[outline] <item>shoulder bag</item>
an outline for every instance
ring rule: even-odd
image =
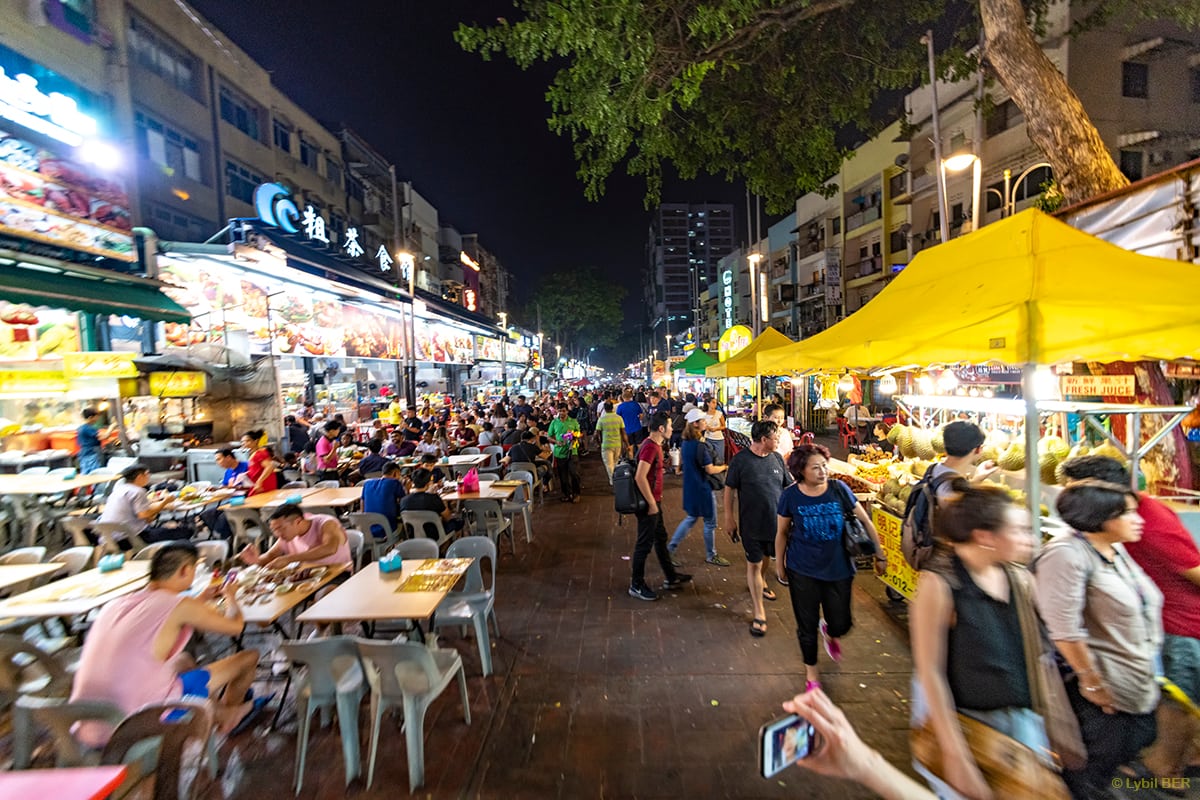
[[[855,506],[850,503],[846,495],[850,491],[848,486],[838,481],[842,488],[834,487],[834,491],[838,493],[839,502],[843,509],[844,518],[842,535],[844,547],[852,561],[860,557],[874,556],[877,551],[875,543],[866,530],[864,525],[854,512]]]

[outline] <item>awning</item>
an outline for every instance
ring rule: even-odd
[[[693,375],[704,376],[707,367],[718,363],[717,359],[702,349],[696,348],[688,356],[675,366],[675,370],[683,370],[686,374]]]
[[[189,323],[192,317],[187,310],[162,293],[158,282],[123,274],[65,264],[61,267],[21,262],[0,268],[0,299],[94,313],[128,315],[148,320],[183,323]]]

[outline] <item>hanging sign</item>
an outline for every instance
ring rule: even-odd
[[[1098,376],[1082,375],[1071,375],[1060,377],[1061,391],[1064,396],[1102,396],[1135,397],[1134,375],[1102,375]]]
[[[733,274],[732,270],[726,270],[722,273],[721,280],[721,305],[723,324],[723,329],[728,329],[733,327],[733,320],[734,316],[733,309]]]
[[[191,397],[203,395],[207,390],[207,374],[197,371],[176,371],[174,372],[155,372],[149,374],[149,388],[151,395],[159,397]]]
[[[68,352],[63,354],[63,368],[67,378],[117,378],[136,377],[139,371],[133,362],[137,354],[130,352],[117,352],[102,351],[98,352]]]
[[[67,392],[69,385],[63,370],[1,370],[0,375],[0,393],[9,394],[50,394]]]

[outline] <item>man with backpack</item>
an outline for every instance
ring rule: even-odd
[[[952,482],[956,478],[965,478],[974,483],[982,482],[997,471],[997,465],[989,460],[978,464],[986,437],[982,430],[974,423],[959,420],[947,424],[943,429],[943,438],[946,456],[942,462],[931,465],[918,483],[914,486],[907,502],[901,532],[901,546],[906,560],[918,570],[927,560],[933,549],[933,517],[939,502],[953,494]]]
[[[650,420],[648,436],[638,450],[635,480],[637,488],[646,501],[646,508],[636,512],[637,524],[637,535],[632,561],[630,596],[652,602],[659,596],[645,583],[645,564],[651,550],[654,550],[666,578],[663,589],[677,589],[693,579],[690,574],[678,572],[672,564],[667,546],[667,534],[660,505],[663,493],[664,458],[662,446],[669,436],[669,421],[666,413],[657,413]]]

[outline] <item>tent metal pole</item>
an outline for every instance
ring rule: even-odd
[[[1041,545],[1041,517],[1040,512],[1041,500],[1040,470],[1038,466],[1038,446],[1040,422],[1035,391],[1036,364],[1027,363],[1022,366],[1022,391],[1025,401],[1025,452],[1026,494],[1027,503],[1031,517],[1031,524],[1034,541],[1034,553],[1039,552]]]

